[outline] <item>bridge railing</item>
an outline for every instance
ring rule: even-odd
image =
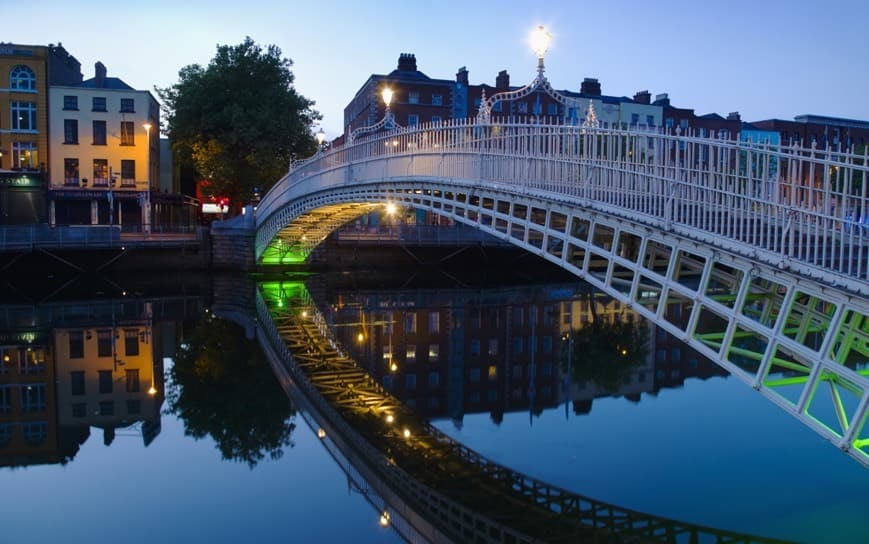
[[[478,124],[471,120],[459,120],[375,134],[320,154],[296,166],[264,198],[257,212],[258,228],[289,201],[321,189],[406,179],[452,181],[469,189],[480,182],[519,192],[541,192],[618,214],[752,256],[760,249],[766,261],[806,273],[805,266],[815,269],[816,275],[827,273],[866,280],[869,239],[869,155],[867,151],[775,145],[763,142],[740,142],[644,128],[598,128],[518,122]]]

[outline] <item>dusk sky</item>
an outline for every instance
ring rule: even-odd
[[[298,91],[315,102],[323,117],[322,126],[330,138],[340,134],[343,124],[343,109],[371,73],[385,74],[394,69],[400,52],[415,53],[419,69],[433,78],[453,79],[458,67],[467,66],[472,84],[493,83],[498,70],[508,69],[513,86],[532,81],[536,62],[526,39],[533,26],[543,23],[555,37],[546,58],[547,76],[555,88],[577,90],[584,76],[598,78],[604,94],[631,96],[638,90],[669,94],[673,106],[694,108],[698,114],[739,111],[747,121],[809,113],[869,120],[869,58],[865,41],[869,2],[862,0],[819,2],[772,0],[733,0],[725,2],[686,0],[579,2],[575,0],[487,2],[443,0],[436,2],[331,1],[307,2],[260,0],[237,1],[155,0],[146,3],[88,0],[78,2],[33,0],[24,10],[18,4],[0,37],[2,41],[34,45],[60,43],[81,62],[84,78],[92,78],[94,62],[103,61],[110,76],[119,77],[136,89],[151,90],[177,82],[179,68],[192,63],[208,64],[218,44],[239,44],[247,35],[263,46],[275,43],[292,62]],[[0,4],[12,9],[12,0],[0,0]]]

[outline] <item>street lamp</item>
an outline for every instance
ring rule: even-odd
[[[147,171],[147,184],[144,196],[141,200],[143,226],[146,233],[150,233],[151,221],[150,193],[151,187],[152,175],[151,146],[150,133],[152,126],[151,121],[146,121],[143,125],[146,131],[146,149]]]
[[[363,134],[376,131],[382,128],[388,129],[399,129],[403,128],[395,122],[394,116],[390,108],[391,102],[395,93],[389,86],[385,86],[381,91],[381,98],[385,106],[384,117],[379,121],[373,125],[360,127],[350,133],[349,138],[350,144],[359,136]]]
[[[491,119],[491,112],[497,102],[521,99],[538,90],[542,90],[558,102],[565,106],[572,101],[566,96],[553,89],[545,76],[544,58],[552,39],[552,35],[541,24],[529,35],[529,43],[538,60],[536,77],[531,83],[517,90],[498,93],[486,99],[485,94],[483,94],[477,117],[479,123],[489,123]]]
[[[326,138],[326,134],[322,128],[320,128],[318,132],[315,135],[316,140],[318,145],[318,150],[321,150]]]

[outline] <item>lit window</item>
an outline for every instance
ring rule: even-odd
[[[122,121],[120,126],[121,136],[121,140],[120,145],[125,146],[131,146],[135,145],[135,132],[134,123],[130,121]]]
[[[416,345],[408,344],[406,350],[406,362],[411,363],[415,362],[416,358]]]
[[[490,365],[488,368],[488,377],[489,381],[495,381],[497,378],[498,373],[497,371],[497,367],[494,365]]]
[[[39,164],[39,160],[36,143],[30,142],[22,142],[12,142],[12,163],[13,167],[25,169],[36,169]]]
[[[10,89],[15,90],[36,90],[36,78],[33,70],[26,66],[19,65],[12,68],[10,75]]]
[[[14,131],[37,131],[36,110],[36,104],[33,102],[11,101],[11,129]]]
[[[439,344],[430,344],[428,352],[429,362],[437,362],[439,358]]]
[[[79,160],[76,158],[64,158],[64,185],[73,185],[77,186],[79,183]],[[70,337],[70,348],[71,352],[70,357],[83,357],[83,355],[74,355],[73,348],[73,338],[71,332]]]
[[[108,186],[108,163],[107,159],[93,159],[93,186]]]

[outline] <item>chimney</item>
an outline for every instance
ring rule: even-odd
[[[638,103],[648,105],[651,103],[651,93],[647,90],[638,91],[634,96],[633,100]]]
[[[726,119],[729,121],[741,121],[741,117],[738,111],[736,112],[730,112],[727,117]]]
[[[581,84],[580,93],[593,96],[601,96],[601,88],[600,84],[596,78],[585,78]]]
[[[667,93],[660,93],[655,96],[654,105],[666,106],[670,106],[670,101]]]
[[[417,66],[416,62],[415,55],[411,53],[401,53],[398,60],[398,64],[397,69],[400,71],[417,71]]]
[[[469,79],[468,70],[464,67],[459,68],[456,75],[456,79],[457,83],[460,83],[465,85],[469,85]]]
[[[104,87],[107,71],[105,65],[98,61],[95,64],[95,83],[97,88],[102,88]]]
[[[509,88],[509,75],[507,70],[503,70],[498,73],[496,78],[496,82],[495,86],[499,89],[505,89]]]

